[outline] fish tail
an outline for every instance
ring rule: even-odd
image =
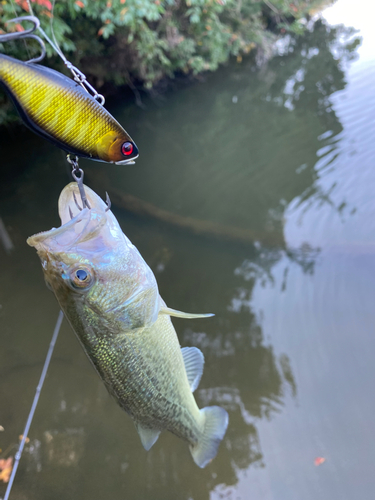
[[[205,419],[204,428],[203,432],[197,444],[189,446],[191,453],[195,462],[199,467],[203,468],[216,456],[219,445],[225,434],[228,424],[228,413],[223,408],[216,406],[208,407],[199,410]]]

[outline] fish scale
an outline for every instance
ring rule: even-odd
[[[40,135],[44,136],[68,152],[98,160],[120,163],[138,156],[138,149],[128,134],[106,109],[77,83],[71,79],[55,71],[40,65],[28,63],[0,54],[0,80],[5,86],[26,124]],[[131,143],[133,149],[129,155],[125,155],[121,150],[124,143]]]
[[[122,338],[120,344],[115,337],[101,344],[99,348],[92,352],[92,359],[96,367],[100,369],[105,365],[105,376],[109,381],[112,393],[127,412],[132,415],[136,415],[138,422],[146,426],[154,424],[156,418],[159,423],[164,422],[165,427],[178,436],[196,442],[201,429],[199,423],[190,416],[195,406],[191,400],[191,408],[187,401],[177,397],[170,399],[170,395],[179,396],[180,379],[184,374],[183,365],[173,366],[174,378],[170,378],[170,364],[169,359],[173,359],[180,355],[178,344],[174,346],[170,334],[175,332],[168,317],[160,317],[152,329],[145,329],[127,340],[128,346],[124,342]],[[164,349],[162,363],[159,352],[156,356],[152,355],[156,346],[160,342],[173,349]],[[159,373],[156,378],[154,369],[157,364]],[[149,407],[149,400],[153,401],[151,414]],[[134,398],[134,394],[142,393],[142,397]],[[124,354],[119,363],[119,351]],[[173,426],[169,423],[173,421]]]

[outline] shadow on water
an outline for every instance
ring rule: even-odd
[[[142,448],[135,430],[121,410],[112,402],[65,325],[61,335],[16,484],[14,498],[59,498],[206,499],[218,484],[236,485],[239,470],[252,466],[266,467],[257,430],[258,419],[270,419],[283,408],[285,398],[298,395],[292,362],[286,353],[275,353],[262,332],[262,318],[253,314],[252,295],[255,284],[274,284],[273,267],[283,259],[287,261],[280,292],[287,293],[289,267],[298,265],[304,273],[312,274],[319,251],[305,244],[300,249],[268,248],[260,241],[248,247],[184,234],[113,208],[121,226],[155,272],[163,298],[173,308],[197,312],[216,312],[213,320],[175,321],[181,344],[201,347],[207,364],[197,397],[200,406],[220,404],[230,412],[230,425],[218,456],[208,468],[199,472],[189,456],[186,444],[165,433],[148,454]],[[332,28],[318,20],[301,39],[291,38],[279,54],[257,73],[250,64],[224,68],[204,82],[167,96],[162,107],[149,100],[147,111],[136,109],[121,111],[127,124],[129,113],[135,114],[133,134],[142,152],[139,169],[128,171],[108,168],[108,183],[173,212],[266,233],[275,232],[283,242],[283,218],[286,207],[295,198],[329,200],[329,192],[319,192],[315,187],[317,157],[335,155],[335,139],[343,129],[330,104],[330,95],[345,86],[344,60],[355,56],[356,42],[345,38],[353,33],[344,27]],[[50,171],[50,163],[63,164],[58,153],[53,157],[43,145],[46,155],[42,161],[35,152],[33,164],[11,182],[1,182],[0,213],[17,248],[12,255],[1,259],[1,320],[6,348],[0,352],[1,424],[17,436],[24,423],[26,409],[35,385],[57,309],[42,282],[39,262],[23,242],[30,234],[56,225],[56,198],[66,179],[63,167]],[[10,164],[24,161],[23,151],[6,151]],[[90,185],[90,173],[106,168],[82,162]],[[18,306],[27,303],[30,315],[16,316]],[[38,350],[29,335],[44,346]],[[49,331],[41,322],[50,319]]]

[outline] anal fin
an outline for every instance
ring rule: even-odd
[[[158,438],[160,434],[160,431],[144,427],[140,424],[135,422],[135,425],[141,440],[142,444],[146,451],[147,451],[154,445]]]
[[[194,392],[197,388],[201,379],[203,372],[204,361],[204,357],[202,353],[198,348],[194,347],[186,347],[181,349],[188,381],[192,392]]]

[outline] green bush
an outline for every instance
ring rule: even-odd
[[[91,77],[91,81],[98,87],[107,82],[119,85],[140,82],[148,89],[165,76],[171,77],[177,72],[197,74],[208,70],[213,71],[232,56],[236,56],[238,61],[255,47],[272,42],[278,30],[291,30],[297,33],[303,28],[300,21],[314,5],[321,4],[322,0],[264,0],[97,0],[57,0],[53,8],[50,0],[31,0],[31,5],[46,32],[51,36],[51,20],[57,41],[68,59]],[[4,23],[17,15],[28,14],[28,0],[2,0],[0,4],[0,17]],[[0,45],[0,50],[8,54],[25,59],[29,57],[22,42],[18,41]],[[8,109],[4,99],[0,103],[0,124],[6,120]],[[58,61],[52,48],[48,45],[47,53],[50,58],[49,65],[57,67]],[[10,22],[2,31],[21,29]],[[32,47],[34,42],[27,42]]]

